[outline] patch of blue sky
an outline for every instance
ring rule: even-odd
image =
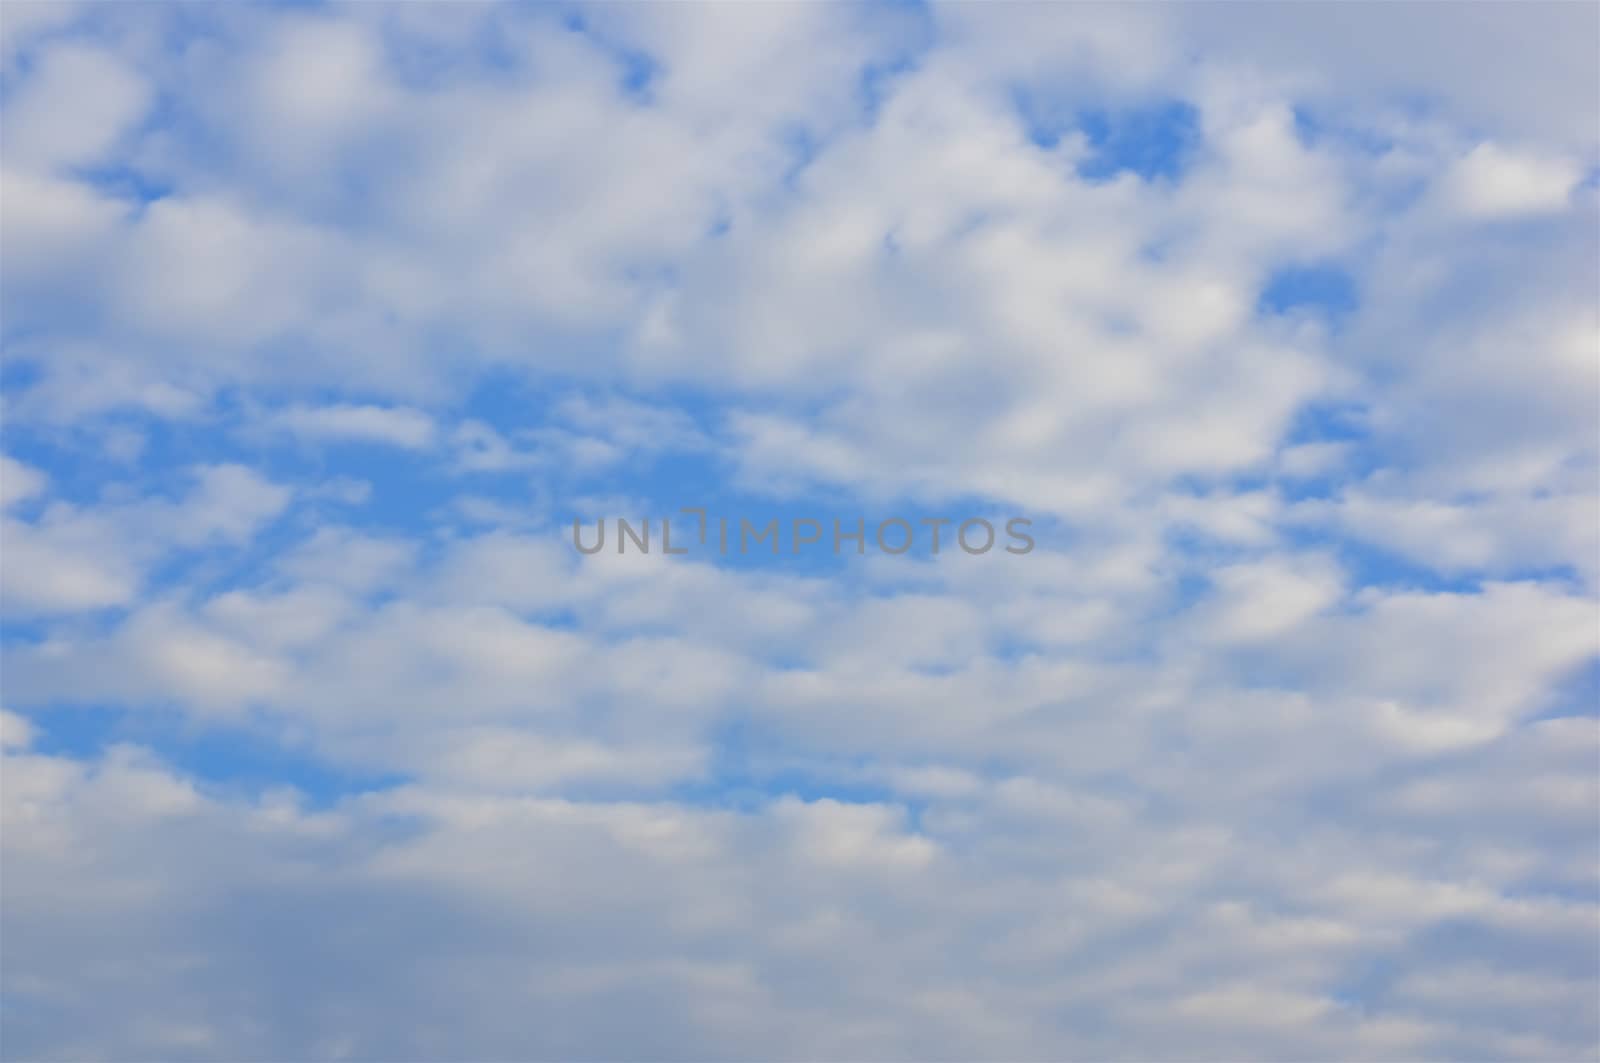
[[[622,95],[640,105],[651,105],[664,70],[659,60],[644,51],[624,46],[593,25],[580,9],[568,9],[561,16],[563,26],[570,32],[581,35],[610,56],[617,66],[617,88]]]
[[[1368,404],[1358,399],[1325,399],[1302,404],[1297,410],[1283,440],[1285,446],[1319,442],[1360,443],[1368,438]]]
[[[1336,263],[1325,262],[1285,266],[1275,271],[1264,285],[1258,300],[1258,312],[1269,314],[1283,314],[1308,311],[1316,313],[1336,325],[1354,311],[1359,303],[1357,286],[1354,276],[1344,267]]]
[[[1566,718],[1600,718],[1600,654],[1576,669],[1557,685],[1547,703],[1529,717],[1534,720]]]
[[[1011,99],[1028,139],[1037,146],[1049,150],[1056,148],[1065,134],[1071,131],[1074,126],[1073,116],[1067,102],[1046,93],[1037,92],[1029,85],[1017,85],[1012,88]]]
[[[1121,111],[1091,110],[1080,114],[1079,127],[1087,138],[1092,152],[1078,164],[1078,174],[1088,180],[1108,180],[1122,173],[1132,173],[1146,180],[1181,178],[1196,157],[1201,141],[1198,110],[1186,102],[1174,100],[1155,105]]]
[[[1381,156],[1396,148],[1395,140],[1370,123],[1357,123],[1342,121],[1339,115],[1303,104],[1297,104],[1292,109],[1294,128],[1297,138],[1304,147],[1314,150],[1335,143],[1342,147],[1357,150],[1369,156]]]
[[[1202,142],[1198,110],[1185,100],[1171,99],[1120,108],[1079,106],[1075,100],[1017,85],[1011,97],[1028,138],[1039,147],[1053,151],[1070,133],[1082,134],[1088,150],[1075,167],[1078,175],[1089,182],[1103,182],[1130,173],[1148,181],[1181,179],[1198,157]]]
[[[1345,969],[1330,988],[1328,995],[1341,1006],[1362,1010],[1378,1010],[1404,972],[1399,961],[1388,953],[1362,955],[1357,959],[1346,962]]]
[[[393,25],[381,27],[387,72],[408,88],[423,91],[437,89],[453,81],[485,81],[514,76],[525,71],[524,50],[504,30],[507,21],[539,14],[535,8],[521,9],[507,4],[506,18],[485,21],[477,27],[471,46],[465,53],[472,60],[463,62],[463,49],[454,45],[442,45]]]
[[[652,551],[660,553],[662,517],[673,518],[675,545],[690,547],[689,560],[800,575],[838,574],[884,554],[875,542],[878,523],[896,517],[909,523],[915,537],[902,575],[908,585],[936,574],[915,564],[929,559],[927,519],[985,517],[996,527],[996,543],[989,556],[954,558],[961,564],[1026,564],[1026,559],[1005,554],[1004,520],[1013,515],[1034,519],[1030,532],[1041,550],[1071,549],[1069,529],[1036,513],[999,511],[983,500],[955,498],[947,502],[871,501],[815,483],[781,495],[730,476],[729,457],[721,450],[681,453],[642,451],[592,476],[561,469],[462,476],[443,455],[423,456],[375,443],[256,438],[216,427],[230,419],[189,422],[129,417],[126,425],[146,439],[137,465],[138,497],[180,499],[194,484],[187,470],[195,455],[248,465],[269,480],[309,487],[311,498],[271,524],[244,550],[221,544],[178,554],[152,574],[155,590],[203,573],[196,587],[211,592],[256,584],[270,574],[261,565],[327,523],[428,544],[428,532],[453,520],[451,504],[468,494],[527,511],[531,525],[557,528],[564,542],[576,517],[590,534],[596,518],[608,520],[608,552],[616,550],[616,518],[652,522]],[[1322,528],[1290,527],[1284,532],[1294,546],[1331,551],[1360,585],[1469,593],[1482,585],[1483,573],[1449,572]],[[85,506],[103,501],[129,478],[123,462],[36,430],[8,433],[8,452],[50,474],[52,496]],[[558,423],[551,408],[573,392],[543,393],[489,388],[476,394],[467,412],[509,435]],[[1362,442],[1360,408],[1330,404],[1303,410],[1287,442]],[[1291,501],[1326,496],[1362,468],[1324,477],[1276,484]],[[1227,555],[1228,547],[1178,529],[1172,543],[1198,564]],[[370,497],[356,505],[314,496],[318,485],[345,480],[371,484]],[[708,398],[677,394],[668,403],[706,431],[717,407]],[[1570,570],[1495,571],[1494,578],[1578,580]],[[743,544],[742,521],[759,530],[777,522],[777,550],[768,540]],[[794,550],[795,521],[817,521],[819,541]],[[638,505],[638,511],[597,512],[591,508],[599,495]],[[865,540],[860,549],[848,538],[833,552],[834,525],[853,532],[859,521]],[[685,506],[703,507],[708,513],[707,543],[698,543],[698,517],[679,512]],[[954,552],[955,523],[941,529],[942,549]],[[728,551],[720,552],[721,519],[728,521]],[[890,545],[898,543],[903,527],[885,529]],[[1380,459],[1357,448],[1358,463]],[[1025,639],[1006,652],[1028,652]]]
[[[758,809],[786,796],[809,802],[829,800],[850,804],[886,803],[904,807],[913,819],[919,810],[917,802],[908,800],[886,784],[869,783],[847,778],[848,772],[835,769],[831,771],[821,766],[806,767],[762,768],[758,757],[754,762],[741,758],[735,748],[719,743],[716,748],[714,766],[703,777],[683,782],[670,788],[667,797],[685,805],[732,809],[745,811]],[[775,743],[770,747],[774,750],[782,748]]]
[[[953,522],[941,529],[941,550],[956,550],[957,524],[974,516],[988,519],[997,531],[991,553],[999,559],[1008,543],[1004,522],[1014,516],[1036,519],[1032,532],[1039,547],[1057,545],[1046,538],[1053,526],[1041,516],[1023,511],[997,511],[990,500],[958,496],[936,503],[898,499],[871,500],[826,484],[801,480],[781,485],[740,480],[728,442],[717,440],[723,409],[712,397],[683,388],[660,392],[612,396],[673,411],[703,434],[709,445],[703,449],[653,451],[647,447],[592,475],[560,470],[540,481],[548,514],[569,539],[573,519],[583,521],[586,543],[593,543],[595,520],[607,520],[607,552],[616,552],[616,518],[626,518],[637,529],[645,519],[651,520],[653,553],[660,551],[661,519],[672,519],[674,548],[690,545],[690,558],[742,569],[769,567],[792,574],[836,573],[853,562],[882,554],[876,535],[880,522],[896,518],[908,522],[915,538],[907,557],[928,558],[932,535],[923,520],[946,517]],[[555,407],[579,391],[540,396],[497,389],[475,395],[468,414],[509,435],[562,424]],[[526,503],[526,476],[504,474],[484,478],[482,490],[492,498],[506,490],[508,502]],[[794,549],[795,521],[815,521],[819,541]],[[626,500],[641,507],[635,512],[600,512],[591,508],[597,497]],[[770,539],[745,542],[741,534],[745,521],[757,532],[777,522],[776,551]],[[706,543],[699,542],[699,516],[680,512],[685,506],[706,509]],[[904,538],[904,527],[885,528],[885,543],[897,548]],[[860,546],[847,537],[859,528],[864,536]],[[836,523],[841,535],[838,554],[833,551]],[[982,542],[981,529],[974,528],[969,542]],[[724,520],[728,551],[722,552]]]
[[[1281,530],[1285,546],[1331,554],[1354,587],[1430,593],[1473,594],[1481,591],[1485,582],[1520,582],[1555,584],[1575,593],[1581,592],[1585,584],[1583,576],[1570,565],[1551,566],[1545,565],[1479,567],[1428,563],[1408,554],[1385,548],[1380,544],[1344,534],[1336,530],[1316,526],[1290,525]]]
[[[35,729],[32,751],[45,755],[93,760],[117,745],[133,745],[151,750],[162,762],[220,793],[252,797],[291,787],[312,807],[325,808],[348,796],[398,786],[405,778],[392,772],[371,770],[331,760],[310,751],[265,717],[244,722],[194,721],[176,712],[142,711],[95,705],[61,705],[23,713]]]
[[[145,168],[123,163],[109,163],[91,167],[80,168],[72,172],[72,176],[102,195],[133,205],[141,210],[150,204],[167,197],[175,191],[176,185],[170,178]]]
[[[51,504],[61,502],[77,505],[91,504],[100,500],[110,485],[117,484],[117,473],[126,473],[126,469],[94,448],[80,446],[81,441],[68,438],[65,433],[30,431],[7,426],[5,437],[5,455],[38,470],[48,477],[47,490],[39,496],[18,501],[10,508],[17,514],[31,519]]]
[[[877,14],[887,13],[894,18],[896,33],[892,47],[880,51],[860,68],[857,83],[857,100],[863,118],[869,122],[875,120],[892,91],[896,80],[915,71],[928,50],[936,45],[938,36],[935,17],[931,5],[923,0],[877,0],[872,6]]]
[[[782,185],[789,192],[796,192],[806,172],[821,153],[823,142],[814,130],[799,122],[789,122],[780,126],[775,135],[778,142],[787,156]]]
[[[462,472],[445,446],[419,453],[360,438],[300,440],[270,427],[231,428],[274,414],[272,406],[245,411],[226,395],[218,399],[219,416],[179,421],[121,413],[108,421],[143,439],[134,464],[48,431],[20,430],[8,433],[8,453],[49,473],[51,498],[86,506],[155,497],[177,502],[196,486],[191,469],[202,454],[205,464],[238,463],[271,482],[295,485],[299,501],[247,548],[218,547],[180,553],[160,580],[175,579],[192,566],[227,560],[240,582],[249,584],[251,558],[269,558],[327,522],[372,535],[420,536],[457,520],[451,505],[466,496],[491,500],[508,512],[525,511],[529,525],[569,529],[572,518],[609,520],[614,545],[616,517],[651,521],[659,545],[661,517],[674,517],[679,545],[697,518],[679,513],[685,505],[707,509],[709,546],[720,541],[719,517],[729,521],[730,552],[723,556],[696,549],[693,557],[739,567],[779,566],[790,572],[836,571],[856,556],[854,542],[845,539],[837,556],[832,551],[834,524],[849,533],[860,523],[865,537],[860,554],[877,555],[877,523],[894,517],[908,521],[914,532],[913,558],[927,555],[926,517],[988,517],[996,528],[996,554],[1005,545],[1004,520],[1013,515],[978,499],[956,499],[937,505],[887,501],[871,504],[825,485],[799,484],[792,491],[774,492],[731,476],[731,457],[720,447],[684,452],[645,446],[592,473],[561,465],[555,452],[541,456],[540,430],[568,429],[556,407],[583,391],[486,388],[474,394],[465,417],[485,422],[536,462],[489,472]],[[678,394],[666,403],[658,396],[623,397],[680,413],[709,439],[717,406],[706,398]],[[777,520],[781,539],[776,554],[767,542],[739,551],[741,521],[760,529]],[[793,533],[795,520],[816,520],[822,540],[794,552]],[[327,490],[349,481],[371,488],[363,500],[347,503]],[[638,511],[594,512],[596,497],[628,500]],[[945,526],[940,538],[951,544],[956,526]],[[886,540],[893,546],[903,529],[889,528]],[[22,503],[23,515],[44,502]],[[598,402],[610,395],[589,393]]]
[[[911,829],[917,829],[926,803],[891,787],[875,758],[864,756],[809,757],[796,750],[793,740],[778,733],[769,733],[748,721],[731,720],[717,727],[711,736],[711,762],[704,774],[669,787],[668,797],[686,805],[745,811],[757,810],[787,796],[807,802],[831,800],[847,804],[886,804],[904,809]]]
[[[1351,483],[1357,483],[1389,464],[1394,458],[1368,431],[1368,406],[1360,400],[1327,400],[1305,404],[1297,411],[1280,445],[1280,453],[1307,445],[1326,445],[1338,448],[1336,457],[1322,470],[1311,470],[1291,476],[1274,474],[1251,486],[1270,486],[1289,502],[1338,497]]]
[[[917,69],[917,53],[911,49],[904,54],[891,60],[870,63],[863,68],[858,81],[857,96],[864,116],[869,122],[878,116],[885,101],[892,95],[896,81]]]
[[[1163,590],[1144,603],[1139,623],[1129,626],[1126,639],[1119,645],[1111,642],[1111,653],[1104,650],[1108,641],[1102,637],[1095,645],[1097,659],[1128,665],[1155,665],[1165,658],[1166,649],[1154,635],[1166,629],[1169,623],[1184,614],[1213,593],[1214,585],[1204,562],[1205,552],[1197,551],[1166,571]],[[1180,543],[1188,533],[1184,531],[1168,533]]]
[[[1581,933],[1527,935],[1520,933],[1515,925],[1469,914],[1440,920],[1413,930],[1409,950],[1413,957],[1425,957],[1432,970],[1445,970],[1482,963],[1483,957],[1493,957],[1497,967],[1509,970],[1526,970],[1535,966],[1552,976],[1564,976],[1575,980],[1591,977],[1595,964],[1593,934]],[[1509,1007],[1509,1016],[1528,1036],[1549,1036],[1548,1017],[1535,1009]],[[1593,1008],[1572,1012],[1592,1023]],[[1593,903],[1592,885],[1584,899]]]

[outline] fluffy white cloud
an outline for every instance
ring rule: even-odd
[[[1557,212],[1565,207],[1581,176],[1578,166],[1574,162],[1526,157],[1507,152],[1492,143],[1477,145],[1446,177],[1447,196],[1451,205],[1473,216],[1491,218]]]
[[[170,554],[216,546],[242,546],[287,506],[291,491],[235,464],[191,468],[189,491],[179,499],[145,498],[134,500],[112,498],[83,507],[54,499],[32,520],[7,516],[0,523],[0,570],[3,574],[6,609],[19,615],[65,613],[131,604],[143,583],[146,570]],[[29,488],[27,468],[8,458],[7,477]]]
[[[36,496],[41,492],[47,479],[39,470],[6,456],[0,456],[0,505],[9,506],[16,502]]]
[[[1599,497],[1592,8],[1431,8],[716,5],[555,8],[377,5],[330,9],[5,6],[5,397],[3,678],[6,1053],[23,1057],[1586,1058],[1600,1043],[1595,731]],[[753,559],[581,556],[565,541],[571,515],[647,516],[695,505],[1032,515],[1040,548],[1025,557]]]
[[[427,448],[434,440],[435,426],[430,416],[415,409],[348,404],[313,407],[297,404],[276,413],[270,420],[271,426],[301,438],[314,441],[341,440],[379,443],[412,450]]]
[[[151,87],[115,55],[98,48],[69,43],[45,50],[27,76],[20,96],[9,103],[6,114],[7,163],[24,170],[45,171],[104,162],[147,108]]]
[[[1304,1052],[1332,1058],[1433,1054],[1555,1057],[1580,1053],[1593,1031],[1580,942],[1597,931],[1593,905],[1501,893],[1518,874],[1559,874],[1522,835],[1474,828],[1477,858],[1497,848],[1500,862],[1461,865],[1447,852],[1417,860],[1394,825],[1364,834],[1312,829],[1292,862],[1281,861],[1274,829],[1295,829],[1279,810],[1249,832],[1167,820],[1153,807],[1081,800],[1021,778],[927,805],[916,829],[896,807],[782,799],[741,813],[674,804],[590,803],[404,789],[313,812],[279,795],[248,803],[199,792],[142,752],[122,747],[89,764],[15,751],[7,759],[8,954],[29,972],[12,990],[29,1003],[8,1034],[22,1052],[55,1046],[85,1056],[124,1048],[188,1059],[226,1054],[303,1055],[638,1053],[663,1040],[694,1056],[754,1053],[778,1039],[797,1056],[1043,1054],[1188,1058]],[[1429,931],[1439,925],[1554,960],[1547,975],[1497,973],[1499,994],[1453,960],[1460,945]],[[98,993],[97,1021],[58,1038],[49,1025],[82,992]],[[1544,747],[1571,760],[1595,753],[1593,727]],[[1348,995],[1364,979],[1383,1006],[1351,1004]],[[273,1023],[259,1021],[262,996],[282,1001]],[[123,958],[135,953],[143,976],[128,981]],[[1389,956],[1387,973],[1373,973],[1371,955]]]

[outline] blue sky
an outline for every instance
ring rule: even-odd
[[[19,1058],[1577,1059],[1600,1051],[1600,610],[1596,8],[1570,5],[1294,5],[81,5],[16,2],[0,7],[0,383],[3,1056]],[[780,554],[579,555],[571,522],[660,519],[690,508],[785,529]],[[928,551],[923,520],[1031,520],[1031,553]],[[919,529],[905,556],[877,551],[870,529],[892,517]],[[864,555],[826,550],[832,522],[868,526]],[[824,547],[790,551],[795,519],[821,523]]]

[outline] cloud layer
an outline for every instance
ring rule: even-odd
[[[945,1058],[1580,1059],[1600,1051],[1600,664],[1600,425],[1595,9],[1584,7],[768,5],[205,7],[14,3],[0,9],[4,354],[3,927],[7,1058]],[[580,556],[567,539],[572,519],[662,517],[689,505],[734,517],[1031,517],[1039,547],[1027,556]]]

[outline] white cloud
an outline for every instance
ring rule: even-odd
[[[1445,870],[1401,863],[1390,830],[1319,833],[1293,862],[1274,859],[1268,832],[1230,833],[1140,820],[1143,845],[1126,845],[1127,823],[1054,827],[1058,845],[1040,846],[1037,821],[1011,823],[983,800],[965,807],[984,814],[975,832],[937,801],[910,827],[903,809],[784,798],[740,813],[663,804],[439,793],[410,787],[315,812],[275,796],[249,802],[202,793],[136,750],[116,749],[100,761],[7,753],[8,966],[26,962],[30,980],[14,989],[36,1004],[8,1035],[26,1048],[65,1043],[79,1055],[124,1046],[169,1057],[209,1056],[224,1048],[295,1057],[337,1045],[350,1054],[392,1055],[408,1044],[483,1055],[558,1052],[627,1056],[669,1040],[695,1055],[742,1054],[781,1038],[804,1056],[1074,1054],[1124,1058],[1278,1057],[1297,1047],[1320,1056],[1456,1055],[1493,1044],[1498,1054],[1536,1058],[1582,1052],[1593,1020],[1580,969],[1593,903],[1532,901],[1500,893],[1501,875],[1479,873],[1476,886],[1439,879]],[[1521,977],[1501,967],[1502,989],[1544,1015],[1537,1036],[1462,981],[1480,975],[1449,963],[1450,945],[1420,933],[1440,918],[1580,967]],[[1380,949],[1395,973],[1382,1010],[1339,1000],[1339,979],[1357,975],[1367,950]],[[290,1005],[276,1023],[258,1023],[248,1002],[283,976],[315,992],[318,1008]],[[398,962],[410,947],[392,935],[398,914],[436,931],[432,964]],[[47,1017],[92,993],[96,1023],[52,1038]],[[142,977],[126,981],[118,957],[139,954]],[[536,947],[545,961],[530,975],[523,950]],[[629,1024],[615,1023],[616,1007],[631,1001]],[[392,1008],[404,1004],[413,1021],[396,1024]]]
[[[38,535],[31,525],[7,520],[4,527],[4,596],[7,609],[25,614],[32,612],[70,612],[121,605],[131,601],[137,587],[137,574],[133,565],[119,555],[115,541],[94,525],[56,526],[48,538]]]
[[[14,713],[0,710],[0,748],[8,749],[25,749],[32,743],[33,729],[26,719]]]
[[[178,500],[151,498],[80,506],[53,500],[32,520],[4,518],[0,562],[7,610],[21,615],[70,613],[132,604],[144,581],[145,570],[164,557],[221,544],[241,547],[288,505],[292,492],[239,465],[215,465],[190,468],[191,489]]]
[[[0,505],[9,506],[36,496],[43,491],[47,478],[38,470],[8,456],[0,455]]]
[[[103,162],[145,111],[150,100],[149,85],[114,54],[71,41],[43,51],[29,71],[21,91],[7,105],[4,121],[8,164],[36,172]]]
[[[582,10],[377,4],[336,10],[88,8],[78,28],[30,30],[7,6],[5,258],[8,441],[2,562],[7,616],[4,823],[7,1044],[24,1056],[1070,1058],[1584,1058],[1597,1044],[1593,720],[1581,716],[1597,651],[1595,198],[1577,185],[1593,147],[1591,9],[1171,8],[605,7]],[[1029,557],[847,558],[838,567],[576,554],[555,513],[636,514],[689,490],[864,510],[929,506],[1038,517]],[[1121,127],[1181,100],[1197,123],[1176,175],[1145,177]],[[1351,307],[1273,312],[1262,292],[1301,271],[1349,282]],[[59,707],[110,709],[112,739],[96,752],[55,754]],[[370,442],[434,459],[365,468],[337,442]],[[1133,168],[1090,180],[1078,166],[1122,151]],[[242,753],[209,754],[218,727]]]
[[[1581,177],[1579,167],[1572,162],[1514,154],[1492,143],[1485,143],[1477,146],[1454,166],[1445,179],[1445,197],[1451,206],[1474,217],[1499,218],[1561,211],[1569,206],[1570,197]]]
[[[81,5],[70,0],[59,2],[25,2],[10,4],[0,20],[0,62],[9,74],[12,64],[20,52],[51,31],[71,23],[82,14]]]
[[[412,450],[427,449],[436,437],[433,419],[421,411],[403,407],[387,407],[344,403],[317,407],[298,404],[272,414],[268,420],[271,425],[296,437],[316,442],[347,441],[379,443]]]

